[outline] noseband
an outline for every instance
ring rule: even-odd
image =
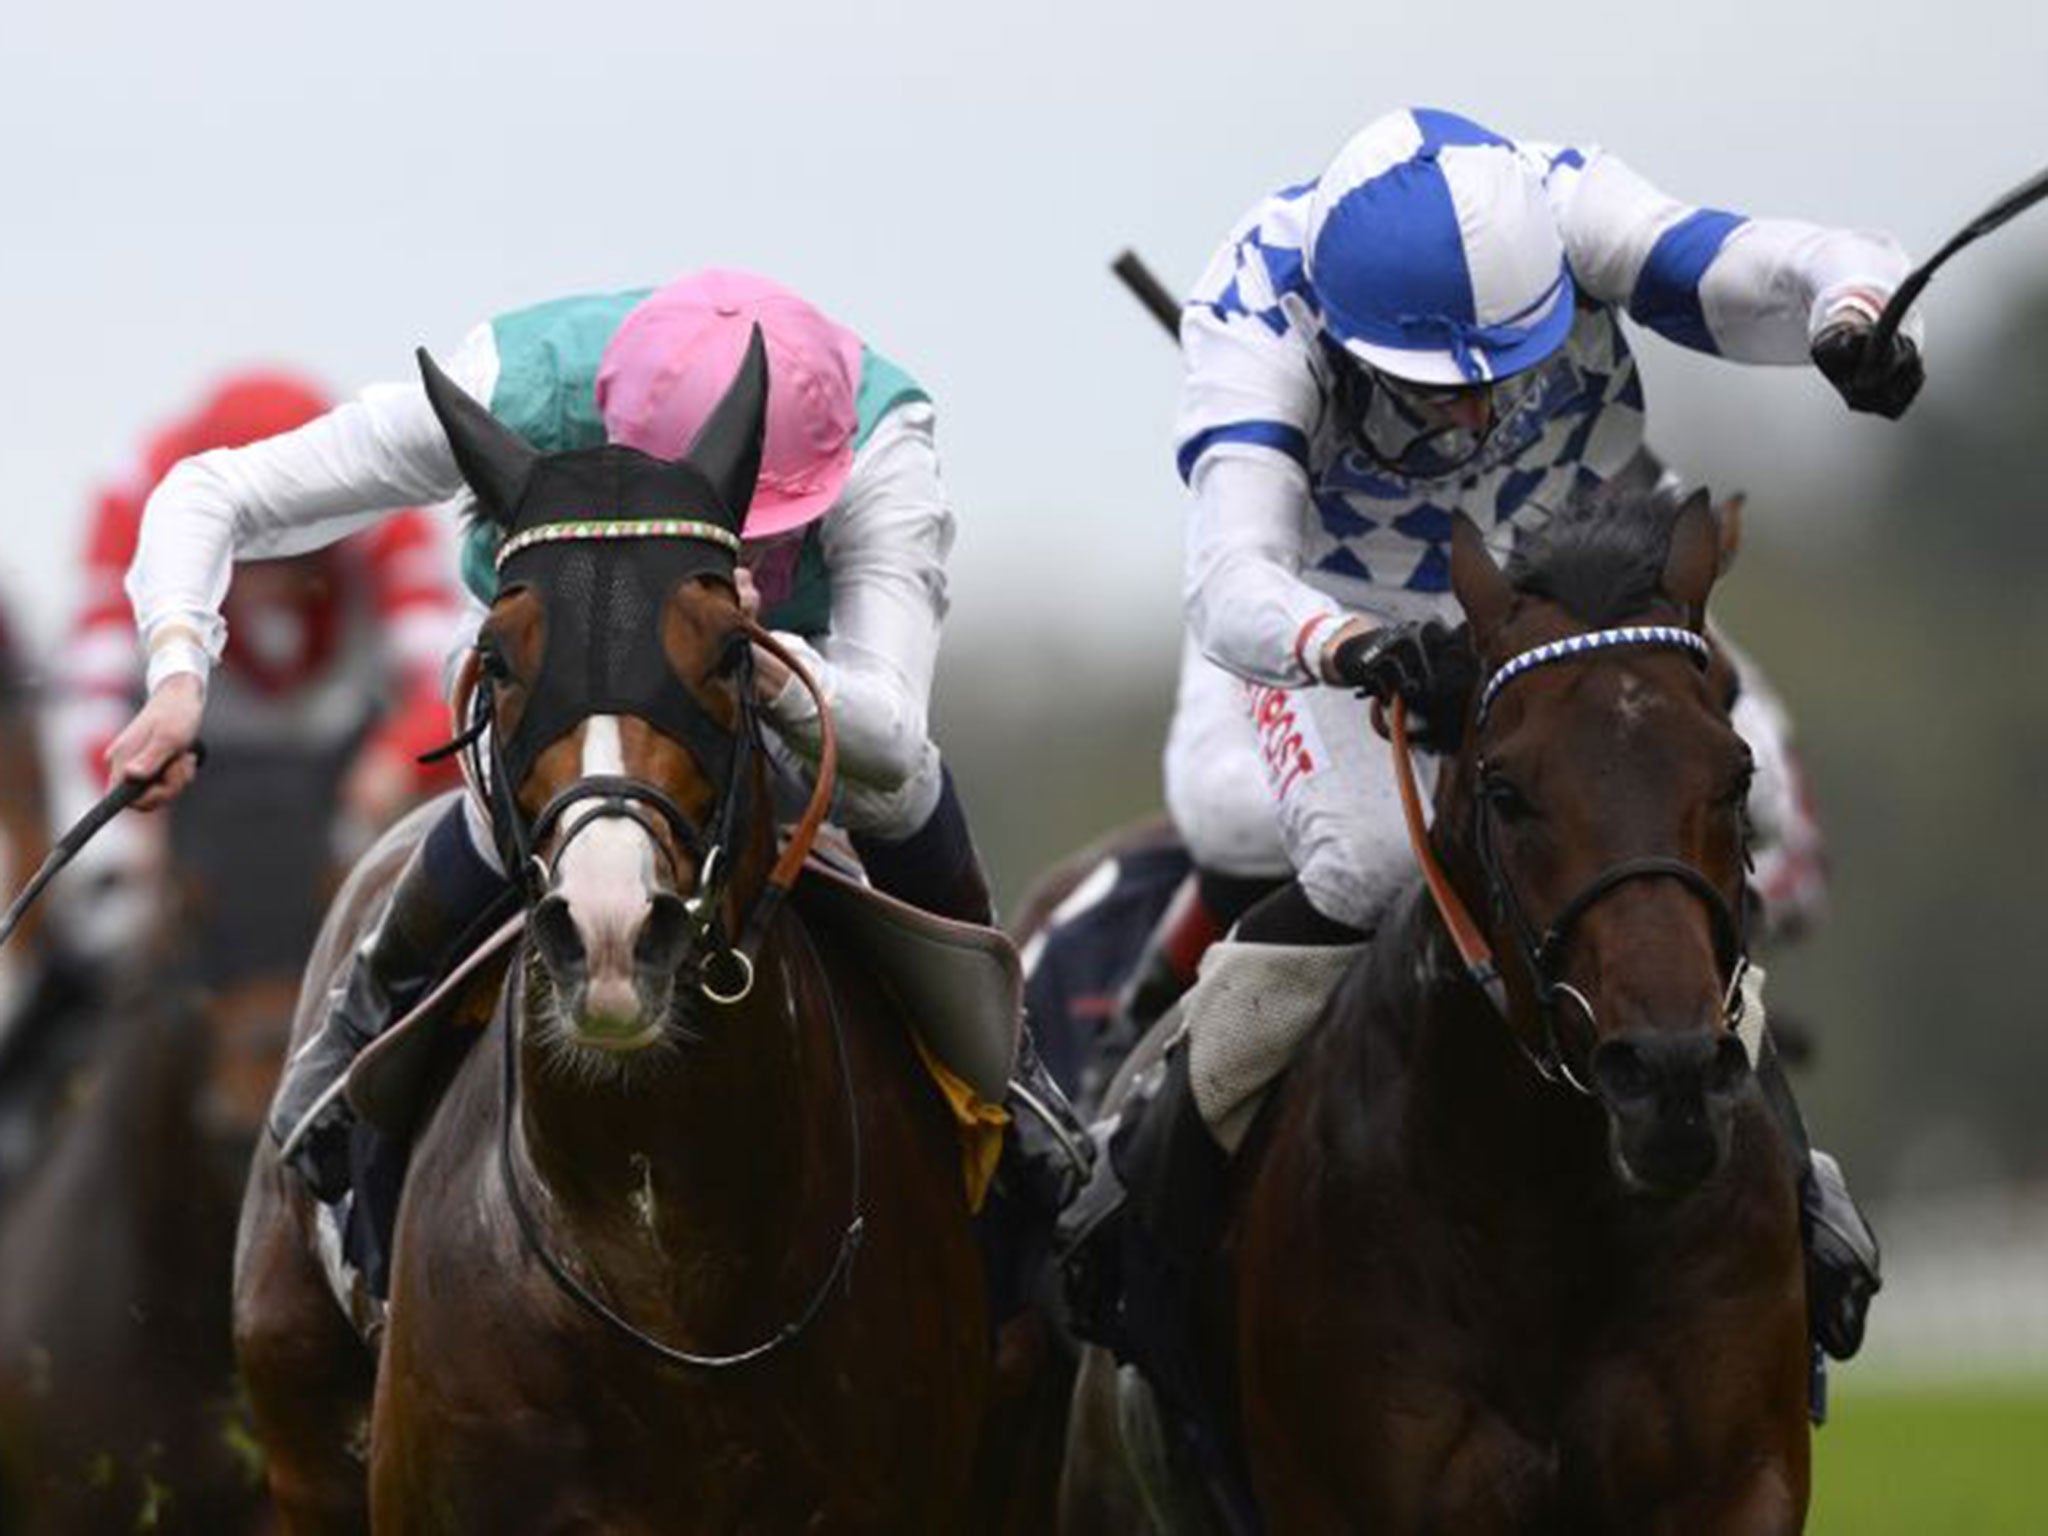
[[[1733,1029],[1743,1014],[1743,980],[1748,967],[1746,918],[1699,868],[1687,861],[1667,856],[1644,856],[1620,861],[1598,873],[1565,902],[1541,931],[1528,917],[1499,854],[1486,795],[1474,794],[1472,842],[1495,914],[1509,929],[1534,990],[1542,1026],[1541,1044],[1533,1045],[1511,1030],[1524,1055],[1543,1079],[1590,1096],[1594,1090],[1574,1062],[1560,1027],[1560,1003],[1569,1002],[1583,1021],[1581,1061],[1597,1038],[1597,1016],[1589,998],[1559,975],[1573,931],[1596,904],[1632,880],[1675,879],[1705,905],[1714,929],[1717,965],[1728,978],[1722,1004],[1723,1024]],[[1432,896],[1470,975],[1505,1020],[1509,1008],[1497,963],[1488,944],[1443,875],[1428,842],[1408,748],[1404,704],[1397,697],[1390,713],[1396,770],[1411,837]],[[1691,653],[1704,669],[1712,657],[1709,645],[1697,632],[1674,626],[1626,626],[1570,637],[1519,653],[1497,669],[1483,688],[1473,727],[1475,741],[1498,694],[1512,681],[1543,665],[1622,647],[1675,648]]]

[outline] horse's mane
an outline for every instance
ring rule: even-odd
[[[1577,620],[1593,627],[1610,626],[1641,615],[1659,600],[1671,533],[1683,500],[1677,493],[1622,479],[1574,496],[1556,511],[1540,531],[1514,548],[1507,566],[1507,577],[1518,592],[1558,604]]]

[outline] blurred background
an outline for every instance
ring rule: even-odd
[[[1011,896],[1057,854],[1158,803],[1157,757],[1174,675],[1182,510],[1171,459],[1177,359],[1105,268],[1128,242],[1180,287],[1256,197],[1310,174],[1365,119],[1407,102],[1455,108],[1514,136],[1609,146],[1670,192],[1712,205],[1893,231],[1917,256],[2048,157],[2038,14],[2020,0],[1816,7],[1775,4],[1398,7],[1319,0],[1037,5],[1021,11],[932,3],[731,7],[661,4],[286,7],[213,1],[143,10],[89,0],[16,19],[1,64],[0,596],[46,663],[73,608],[90,487],[125,472],[141,435],[229,367],[266,359],[308,370],[340,392],[406,374],[414,344],[446,348],[492,312],[580,289],[646,284],[702,263],[753,267],[790,283],[909,367],[934,391],[960,531],[939,725],[997,877]],[[2048,1022],[2032,967],[2048,934],[2048,692],[2033,661],[2048,648],[2048,491],[2036,455],[2048,418],[2048,212],[1965,254],[1928,294],[1930,385],[1901,425],[1851,418],[1810,371],[1738,370],[1641,340],[1654,444],[1689,476],[1750,495],[1743,557],[1716,602],[1791,705],[1831,846],[1834,913],[1816,937],[1772,963],[1773,1005],[1810,1021],[1819,1047],[1802,1089],[1818,1137],[1841,1155],[1889,1247],[1867,1355],[1838,1376],[1838,1423],[1819,1438],[1819,1530],[2037,1530],[2006,1448],[2048,1443]]]

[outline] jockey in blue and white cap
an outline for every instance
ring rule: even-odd
[[[1455,512],[1470,513],[1500,557],[1558,507],[1619,475],[1642,450],[1644,395],[1620,316],[1691,349],[1754,364],[1816,363],[1855,408],[1899,415],[1922,381],[1916,318],[1876,357],[1870,329],[1909,263],[1888,238],[1695,207],[1664,194],[1601,149],[1516,142],[1451,112],[1413,109],[1382,116],[1351,139],[1321,176],[1263,198],[1228,236],[1183,308],[1184,383],[1178,465],[1192,492],[1183,668],[1165,762],[1168,805],[1200,871],[1241,900],[1262,881],[1279,882],[1208,955],[1185,1009],[1187,1049],[1171,1056],[1158,1102],[1124,1114],[1122,1165],[1137,1170],[1138,1224],[1175,1216],[1146,1209],[1141,1186],[1186,1188],[1216,1177],[1266,1087],[1306,1031],[1332,985],[1413,868],[1392,776],[1356,690],[1435,677],[1445,700],[1462,698],[1471,663],[1446,626],[1457,621],[1447,558]],[[1752,813],[1768,838],[1790,802],[1781,717],[1758,700],[1736,713],[1760,765]],[[1077,1233],[1118,1207],[1107,1158],[1072,1227]],[[1428,722],[1431,699],[1411,699],[1411,712]]]

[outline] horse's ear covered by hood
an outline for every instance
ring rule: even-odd
[[[1453,591],[1471,626],[1474,647],[1483,654],[1508,617],[1516,600],[1514,590],[1486,547],[1483,536],[1474,522],[1461,512],[1453,516],[1451,571]]]
[[[486,520],[509,529],[539,455],[523,438],[499,422],[492,413],[446,376],[423,346],[415,352],[428,399],[448,438],[458,467],[477,497],[480,512]]]
[[[1706,490],[1699,489],[1686,498],[1671,526],[1669,546],[1661,583],[1665,593],[1685,610],[1688,625],[1697,632],[1703,629],[1708,595],[1722,567],[1722,535]]]
[[[736,374],[717,405],[705,419],[684,454],[684,459],[707,477],[736,518],[736,531],[751,503],[762,458],[769,385],[767,353],[761,327],[756,323]]]

